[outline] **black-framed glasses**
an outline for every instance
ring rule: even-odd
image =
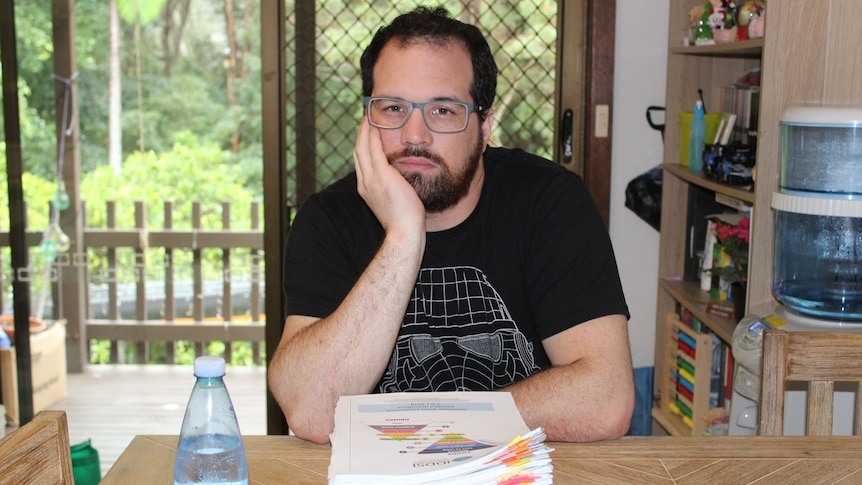
[[[397,98],[375,97],[365,97],[364,102],[368,119],[372,126],[384,129],[398,129],[405,125],[414,108],[418,108],[422,113],[426,125],[431,131],[439,133],[451,133],[460,132],[466,129],[470,113],[474,111],[479,112],[483,109],[472,103],[446,100],[421,103],[416,103]]]

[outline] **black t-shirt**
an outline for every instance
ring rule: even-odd
[[[551,366],[540,341],[573,326],[598,317],[615,314],[629,316],[607,230],[580,176],[544,159],[519,150],[488,148],[484,154],[485,181],[477,207],[465,221],[450,230],[428,233],[422,265],[390,363],[378,387],[378,392],[415,391],[488,390],[504,387]],[[377,251],[385,235],[378,221],[357,192],[355,174],[351,174],[311,197],[302,206],[290,231],[285,258],[285,286],[288,315],[327,316],[339,305]]]

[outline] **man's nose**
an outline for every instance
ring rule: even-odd
[[[431,131],[425,122],[422,111],[418,109],[414,109],[406,121],[401,133],[402,142],[412,144],[429,144],[431,140]]]

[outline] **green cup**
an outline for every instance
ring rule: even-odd
[[[680,164],[684,166],[689,166],[689,150],[691,127],[693,116],[693,112],[679,112],[680,134]],[[722,117],[722,113],[705,113],[704,117],[705,121],[705,138],[704,140],[706,144],[712,144],[716,135]]]
[[[71,446],[71,458],[73,469],[73,474],[76,485],[97,485],[101,479],[101,474],[99,458],[97,450],[91,446],[91,442],[89,439],[81,443]]]

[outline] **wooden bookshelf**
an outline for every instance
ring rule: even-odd
[[[704,3],[698,0],[671,0],[669,4],[668,48],[661,227],[660,232],[655,356],[656,370],[654,419],[670,434],[689,434],[663,411],[669,395],[664,393],[665,383],[658,377],[665,360],[667,337],[666,316],[686,308],[725,343],[730,343],[736,321],[706,313],[709,293],[700,289],[699,282],[683,280],[686,258],[691,250],[686,244],[690,229],[687,222],[690,190],[693,186],[736,200],[752,208],[750,257],[746,300],[748,313],[769,315],[777,305],[772,294],[773,216],[770,204],[780,176],[780,118],[787,108],[799,105],[862,106],[862,84],[851,81],[862,77],[858,45],[862,45],[862,10],[856,0],[824,0],[815,6],[808,0],[785,0],[767,3],[766,38],[707,46],[682,46],[689,27],[689,10]],[[733,83],[746,73],[758,67],[761,73],[755,185],[752,190],[727,186],[680,165],[680,140],[679,113],[691,110],[701,90],[707,107],[719,107],[722,87]]]

